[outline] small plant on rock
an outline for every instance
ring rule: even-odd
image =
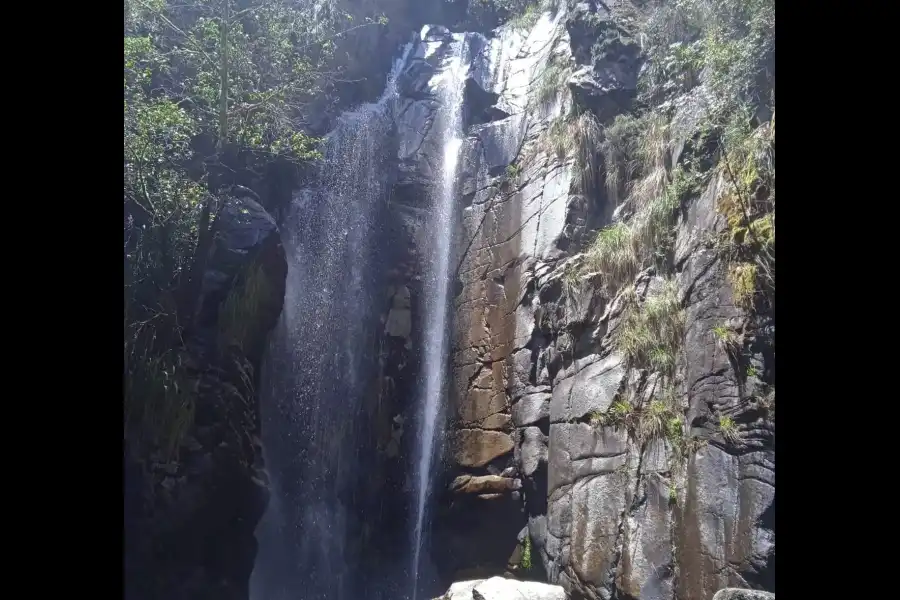
[[[604,285],[609,293],[618,288],[621,284],[634,278],[640,267],[637,243],[631,228],[623,223],[618,223],[600,231],[587,253],[586,268],[596,271],[600,271],[604,276]]]
[[[532,547],[530,535],[526,534],[523,545],[522,554],[520,563],[520,567],[525,571],[531,570],[532,566],[532,552],[531,554]]]
[[[572,67],[567,56],[560,54],[553,54],[549,58],[545,67],[542,72],[538,75],[539,79],[536,91],[536,100],[539,105],[545,105],[551,102],[560,92],[560,90],[566,90],[566,83],[572,73]]]
[[[596,117],[589,111],[571,112],[567,115],[556,118],[541,135],[537,148],[561,161],[572,159],[578,170],[577,181],[580,193],[590,195],[596,185],[595,180],[600,169],[599,149],[602,135],[599,123]]]
[[[680,347],[684,324],[684,314],[674,280],[668,280],[661,291],[651,296],[641,305],[635,302],[629,304],[617,333],[617,343],[619,348],[634,365],[651,367],[666,375],[670,375],[674,373],[676,351]]]
[[[512,15],[507,22],[512,29],[519,31],[528,31],[535,25],[540,18],[542,9],[542,2],[535,0],[526,0],[523,2],[504,3],[512,6],[508,9]]]
[[[665,433],[667,441],[676,449],[681,447],[683,443],[683,420],[677,416],[672,416],[666,423]]]
[[[674,417],[670,407],[660,400],[653,400],[645,410],[641,411],[639,427],[639,437],[643,443],[666,434],[666,429],[669,422]]]
[[[728,274],[736,304],[747,309],[752,308],[754,296],[756,292],[757,265],[751,263],[738,263],[730,266]]]
[[[764,412],[766,417],[774,423],[775,417],[775,389],[773,387],[764,395],[757,399],[760,407]]]
[[[735,443],[739,439],[737,425],[731,416],[724,416],[720,418],[719,425],[719,430],[725,440],[730,443]]]
[[[606,425],[606,417],[601,411],[593,410],[588,415],[588,421],[590,425],[595,427],[602,426]]]
[[[726,352],[733,356],[736,356],[740,347],[740,340],[738,334],[723,325],[719,325],[712,328],[712,332],[718,343]]]
[[[629,429],[633,425],[634,411],[632,404],[626,400],[620,399],[614,402],[610,407],[607,413],[606,418],[607,423],[611,425],[622,425]]]

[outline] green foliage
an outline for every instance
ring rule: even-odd
[[[642,304],[630,301],[626,308],[621,322],[616,333],[616,345],[623,352],[634,366],[648,366],[666,375],[672,375],[674,371],[676,354],[681,344],[685,319],[675,280],[668,280],[660,292],[651,296]]]
[[[615,289],[621,284],[631,280],[637,273],[640,267],[639,252],[636,238],[631,227],[621,222],[601,230],[588,250],[584,268],[595,271],[600,271],[604,276],[604,285],[609,292]]]
[[[753,366],[751,365],[747,367],[746,371],[746,375],[748,378],[752,377],[756,377],[758,374],[758,370]]]
[[[774,292],[775,282],[775,195],[774,122],[764,124],[754,129],[750,125],[749,110],[745,107],[733,114],[724,130],[721,160],[718,167],[725,183],[717,203],[718,211],[725,217],[728,227],[728,236],[724,245],[733,263],[732,269],[742,268],[737,274],[743,277],[735,291],[747,309],[753,305],[747,302],[746,292],[752,287],[754,292],[761,288]],[[731,284],[735,284],[734,273]]]
[[[522,169],[521,165],[514,163],[507,165],[505,172],[507,179],[514,179],[518,177],[521,173]]]
[[[712,89],[720,98],[747,99],[752,96],[757,76],[766,69],[775,44],[775,0],[672,0],[657,7],[647,15],[642,29],[647,41],[647,53],[650,59],[644,85],[650,91],[661,89],[667,82],[680,82],[689,87],[697,82],[697,76],[704,68],[709,72]]]
[[[252,342],[254,334],[260,330],[260,320],[264,303],[271,298],[272,289],[264,272],[260,265],[252,265],[248,270],[240,282],[235,285],[220,309],[219,324],[220,343],[224,346],[235,345],[246,351],[246,345]]]
[[[723,325],[717,325],[712,328],[712,332],[718,344],[728,353],[734,356],[736,356],[739,351],[741,343],[740,338],[736,332]]]
[[[467,20],[456,25],[462,29],[477,29],[483,31],[489,30],[499,25],[508,24],[512,29],[526,34],[536,23],[544,10],[556,10],[559,0],[469,0],[467,7]]]
[[[747,308],[752,308],[754,296],[756,292],[757,268],[756,264],[750,263],[736,263],[729,266],[728,276],[736,303],[740,306]]]
[[[605,413],[598,411],[593,411],[588,415],[590,425],[597,427],[624,427],[630,431],[635,429],[636,423],[636,414],[632,405],[628,400],[620,398],[614,401]]]
[[[302,131],[311,101],[323,96],[326,85],[342,71],[335,55],[335,40],[356,29],[385,22],[373,14],[358,25],[348,24],[347,14],[334,10],[302,11],[290,0],[126,0],[124,7],[124,180],[125,380],[126,434],[142,445],[175,453],[182,430],[190,424],[194,400],[185,391],[180,363],[175,359],[185,323],[193,317],[199,280],[208,251],[218,209],[227,201],[222,173],[238,178],[249,173],[235,173],[235,169],[262,167],[274,159],[301,162],[320,157],[318,141]],[[227,305],[229,338],[243,344],[247,327],[237,315],[242,306]]]
[[[531,570],[532,566],[532,552],[531,554],[532,547],[530,535],[526,534],[523,546],[521,559],[520,563],[520,567],[526,571]]]
[[[567,90],[566,84],[573,71],[572,65],[567,55],[557,53],[550,56],[545,67],[538,76],[538,83],[536,91],[536,100],[539,105],[545,105],[549,103],[557,97],[561,90]]]
[[[634,413],[633,405],[625,399],[619,399],[613,403],[608,411],[613,423],[627,423]]]
[[[732,417],[728,416],[722,416],[719,421],[719,430],[725,440],[730,443],[735,443],[739,438],[737,426]]]
[[[670,245],[675,213],[683,198],[697,190],[699,179],[698,174],[680,167],[670,173],[667,169],[670,142],[668,121],[661,115],[651,112],[640,117],[620,116],[603,131],[603,140],[597,144],[605,159],[607,192],[616,199],[622,188],[622,180],[629,180],[627,200],[636,213],[629,224],[618,224],[601,231],[588,251],[589,260],[585,268],[598,268],[609,275],[605,283],[609,293],[627,283],[648,263],[659,262]]]
[[[195,407],[194,397],[179,356],[171,350],[159,356],[154,356],[142,350],[140,345],[130,345],[126,349],[126,376],[124,380],[124,401],[125,429],[138,449],[159,449],[164,461],[177,457],[179,446],[185,434],[193,423]]]
[[[666,433],[669,422],[675,417],[671,408],[668,404],[660,400],[652,400],[647,408],[641,411],[639,431],[639,436],[641,440],[646,441],[659,437],[663,437]]]
[[[665,434],[667,439],[673,447],[678,447],[682,445],[683,441],[683,422],[681,418],[682,417],[674,416],[667,421],[666,425]]]
[[[572,159],[577,169],[577,185],[580,193],[590,196],[596,187],[595,179],[599,168],[598,155],[601,137],[600,124],[592,113],[585,111],[555,118],[541,134],[536,149],[555,156],[558,160],[563,161]]]
[[[637,142],[643,120],[629,114],[621,114],[616,116],[611,124],[603,130],[603,139],[600,146],[604,158],[605,178],[607,192],[612,202],[618,206],[624,184],[632,179],[639,167],[637,155]]]
[[[731,259],[738,263],[755,263],[757,267],[755,290],[763,289],[774,293],[774,223],[775,201],[774,136],[774,71],[775,21],[775,0],[673,0],[657,8],[646,19],[643,30],[647,40],[648,68],[642,80],[646,101],[657,105],[664,97],[671,99],[673,82],[676,94],[698,84],[700,71],[707,73],[704,130],[719,131],[719,170],[724,182],[717,206],[728,222],[728,237],[724,245]],[[756,119],[760,107],[767,107],[773,116],[770,123],[758,123]],[[747,270],[742,274],[742,301],[746,299],[750,284]]]
[[[512,16],[507,22],[511,28],[521,31],[529,31],[538,21],[542,13],[542,9],[540,0],[521,0],[518,2],[512,2],[508,0],[506,3],[510,5]]]
[[[670,504],[674,504],[673,505],[677,503],[677,492],[676,487],[672,483],[669,488],[669,500]]]

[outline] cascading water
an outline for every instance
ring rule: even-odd
[[[358,539],[371,509],[358,490],[359,474],[368,468],[372,453],[353,441],[367,439],[369,423],[360,417],[362,402],[373,378],[374,332],[369,325],[375,282],[377,211],[389,189],[384,161],[390,154],[392,104],[396,96],[396,78],[411,49],[408,45],[394,67],[381,100],[343,115],[327,139],[319,187],[296,195],[281,231],[288,263],[284,308],[264,360],[261,395],[262,438],[272,494],[269,506],[256,531],[259,548],[250,584],[252,600],[346,600],[372,597],[359,574],[358,558],[347,545],[347,539]]]
[[[415,470],[416,487],[412,574],[414,600],[418,591],[421,551],[423,546],[427,504],[432,482],[432,473],[438,458],[438,440],[442,433],[442,412],[445,393],[448,334],[450,266],[453,253],[452,242],[454,222],[457,165],[462,144],[462,116],[464,83],[469,67],[466,57],[468,38],[462,34],[454,34],[451,48],[437,76],[439,80],[434,82],[439,106],[435,120],[436,131],[442,136],[442,165],[433,193],[433,204],[429,224],[429,238],[433,243],[424,291],[425,303],[424,367],[421,379],[419,434]]]

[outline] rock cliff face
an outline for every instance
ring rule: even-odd
[[[723,180],[717,174],[681,204],[669,264],[674,288],[657,268],[646,269],[620,288],[629,292],[604,294],[602,276],[589,274],[574,282],[568,274],[597,230],[631,216],[598,182],[604,172],[603,158],[558,150],[570,138],[591,132],[558,129],[560,115],[588,110],[603,129],[634,104],[644,57],[619,3],[590,3],[546,13],[526,31],[503,26],[491,38],[470,33],[471,67],[465,95],[466,134],[460,179],[458,250],[450,388],[451,426],[431,553],[445,582],[508,572],[527,578],[547,578],[578,598],[706,599],[725,586],[774,589],[774,425],[760,399],[774,380],[774,327],[771,314],[751,315],[736,302],[723,256],[708,242],[727,228],[715,205]],[[631,302],[639,306],[672,292],[684,311],[683,339],[673,370],[684,445],[662,435],[648,440],[605,418],[626,400],[631,410],[647,413],[664,390],[660,373],[634,367],[614,341]],[[436,98],[429,86],[450,33],[434,27],[426,31],[401,80],[401,103],[396,116],[401,152],[393,205],[413,230],[440,154],[431,128]],[[673,123],[690,123],[702,109],[702,87],[673,101]],[[684,160],[695,133],[688,127],[676,132],[666,161],[673,166]],[[741,332],[740,353],[727,350],[716,336],[723,322]],[[405,318],[387,320],[390,329],[407,331]],[[736,425],[734,432],[718,426],[724,417]],[[551,74],[564,64],[564,77]]]
[[[194,397],[194,418],[173,457],[143,456],[125,447],[125,597],[133,600],[165,598],[185,600],[247,598],[249,578],[256,553],[254,529],[268,502],[268,488],[259,439],[258,373],[267,332],[274,326],[281,311],[287,266],[278,230],[273,218],[253,199],[242,198],[232,201],[221,214],[215,244],[203,281],[201,304],[196,330],[181,354],[189,373],[187,384]],[[230,317],[237,298],[247,298],[251,276],[257,292],[236,321]]]

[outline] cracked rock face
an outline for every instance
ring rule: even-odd
[[[709,600],[724,587],[774,589],[774,425],[761,418],[750,399],[764,388],[761,380],[729,357],[715,340],[714,327],[747,321],[733,299],[722,258],[707,242],[725,226],[714,205],[722,182],[714,176],[706,189],[681,207],[673,253],[677,291],[685,310],[685,332],[675,380],[685,428],[697,444],[686,457],[662,438],[639,444],[625,426],[597,420],[626,397],[636,410],[647,404],[660,384],[658,376],[633,369],[613,344],[627,303],[622,295],[602,297],[600,273],[584,277],[584,285],[572,286],[563,273],[598,228],[631,216],[634,207],[614,205],[602,188],[580,193],[581,175],[573,157],[559,156],[547,141],[552,122],[574,110],[590,110],[604,124],[632,106],[643,56],[616,10],[622,1],[561,7],[556,14],[545,13],[528,32],[502,27],[489,35],[453,33],[441,26],[423,28],[397,81],[398,97],[390,109],[392,148],[396,149],[388,211],[406,250],[401,268],[391,275],[383,321],[387,342],[379,404],[385,406],[380,445],[395,462],[409,436],[401,437],[389,420],[412,398],[419,351],[423,259],[431,243],[424,226],[442,167],[444,137],[435,124],[441,98],[435,91],[454,39],[466,41],[468,68],[463,93],[464,138],[459,159],[448,382],[445,473],[438,479],[430,553],[443,582],[476,578],[453,587],[445,598],[499,598],[483,578],[501,574],[550,581],[555,591],[594,600],[616,598]],[[691,151],[691,131],[702,114],[702,85],[674,104],[673,163]],[[774,373],[773,323],[745,332],[742,340],[750,363],[759,373]],[[642,303],[662,291],[663,278],[649,268],[634,280],[635,298]],[[539,87],[552,56],[571,67],[568,79],[549,95]],[[726,442],[716,422],[724,414],[736,422],[740,441]],[[529,547],[532,569],[523,573],[522,555]]]
[[[585,3],[544,16],[527,33],[500,27],[489,37],[467,33],[470,51],[463,110],[466,131],[458,176],[458,247],[449,374],[448,470],[435,518],[432,552],[446,582],[472,575],[517,574],[526,531],[534,568],[524,578],[546,578],[575,597],[665,599],[680,597],[707,600],[727,586],[774,589],[774,426],[760,418],[747,401],[762,385],[722,351],[712,332],[718,324],[743,322],[746,316],[734,303],[722,259],[706,242],[724,226],[715,209],[718,180],[682,208],[674,250],[675,277],[686,318],[683,352],[677,368],[678,393],[685,417],[685,432],[698,440],[698,448],[683,460],[664,438],[641,444],[621,426],[592,423],[619,399],[629,397],[636,407],[648,402],[659,383],[657,376],[631,370],[613,342],[625,304],[623,297],[601,298],[596,278],[575,289],[564,283],[563,271],[595,229],[630,215],[628,206],[614,206],[599,189],[586,201],[578,193],[578,171],[573,160],[548,151],[543,137],[553,121],[574,105],[591,110],[604,123],[629,108],[635,95],[642,57],[628,30],[608,9],[616,2],[593,7]],[[394,199],[413,220],[423,218],[426,195],[440,167],[439,137],[432,129],[437,106],[431,83],[439,73],[451,34],[440,27],[426,30],[400,82],[402,98],[396,109],[400,164]],[[537,101],[540,78],[553,54],[569,60],[573,74],[555,95]],[[761,331],[748,333],[745,341],[757,370],[774,369],[774,348]],[[650,268],[633,282],[640,301],[659,293],[664,281]],[[688,132],[697,117],[700,91],[677,105],[675,119]],[[732,415],[740,432],[740,443],[725,443],[714,415]],[[676,131],[674,161],[691,142]],[[470,581],[451,593],[479,597]],[[396,319],[390,325],[404,330],[405,321]]]

